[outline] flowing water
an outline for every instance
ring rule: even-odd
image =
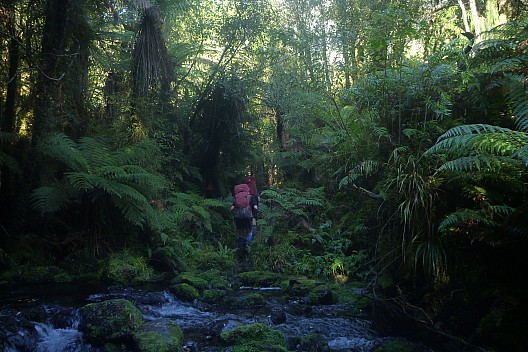
[[[4,351],[22,351],[55,352],[63,351],[96,352],[102,351],[85,342],[82,335],[77,329],[80,321],[79,311],[83,304],[117,298],[124,298],[133,302],[143,314],[146,321],[161,318],[169,318],[177,322],[183,330],[185,343],[196,351],[222,351],[222,346],[219,339],[220,333],[239,325],[259,322],[271,325],[273,329],[281,331],[287,339],[311,333],[319,333],[327,340],[331,351],[343,351],[366,352],[371,351],[384,340],[371,330],[369,321],[348,314],[350,307],[340,305],[318,306],[308,306],[296,301],[284,302],[273,288],[255,290],[248,288],[237,291],[233,294],[242,294],[256,291],[266,297],[266,304],[256,308],[246,308],[212,304],[181,302],[167,290],[146,290],[119,288],[100,290],[94,293],[86,294],[86,288],[75,290],[70,287],[69,289],[16,291],[0,296],[0,317],[25,317],[26,324],[19,325],[16,331],[6,331],[6,326],[0,329],[0,336],[4,341]],[[272,317],[273,312],[281,312],[284,321],[274,325]]]

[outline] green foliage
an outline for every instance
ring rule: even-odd
[[[154,229],[159,233],[163,242],[167,241],[171,233],[178,233],[178,232],[198,234],[200,231],[209,233],[213,232],[213,222],[214,216],[221,217],[217,212],[215,215],[215,210],[227,209],[229,205],[228,202],[207,198],[194,193],[172,192],[167,198],[162,205],[162,210],[158,212],[158,219]]]
[[[179,325],[174,321],[167,319],[161,319],[159,320],[149,321],[142,325],[134,334],[134,339],[139,352],[171,352],[180,349],[183,342],[183,333]]]
[[[286,352],[287,350],[284,337],[281,332],[272,329],[265,324],[259,323],[254,324],[237,326],[231,331],[221,333],[220,338],[226,345],[231,346],[234,352],[252,352],[261,351]]]
[[[282,231],[298,225],[300,221],[306,221],[314,217],[319,210],[325,206],[323,188],[312,188],[302,191],[297,189],[289,188],[280,189],[278,188],[269,188],[261,193],[261,202],[264,206],[261,209],[265,223],[270,227],[275,229],[275,232]]]
[[[188,301],[191,302],[199,298],[200,296],[199,292],[196,288],[189,284],[185,283],[179,283],[181,284],[176,284],[172,286],[171,287],[171,291],[180,299],[184,301]]]
[[[132,337],[139,327],[144,323],[142,314],[130,301],[123,299],[114,299],[101,302],[88,304],[81,308],[81,320],[79,330],[83,332],[87,340],[102,345],[107,342],[112,342],[126,340]]]
[[[86,206],[94,209],[93,213],[96,217],[92,221],[100,221],[104,219],[105,211],[110,204],[118,208],[123,218],[132,224],[141,227],[153,220],[153,209],[150,201],[160,196],[162,191],[167,186],[163,177],[149,170],[147,161],[155,160],[156,147],[147,141],[139,142],[126,147],[116,148],[109,141],[102,138],[83,137],[77,143],[64,134],[58,133],[50,136],[40,144],[39,149],[42,155],[58,162],[63,168],[63,172],[57,172],[52,182],[48,185],[37,188],[31,193],[31,201],[35,209],[43,215],[56,212],[69,207],[79,207]]]
[[[265,287],[276,286],[281,280],[281,275],[272,272],[262,271],[250,271],[246,272],[241,272],[238,276],[243,286],[258,287]]]
[[[111,280],[119,283],[127,285],[143,283],[153,281],[155,277],[153,269],[148,265],[144,257],[135,255],[127,251],[114,253],[109,256],[106,272],[107,277]]]

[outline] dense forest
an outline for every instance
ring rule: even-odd
[[[378,328],[388,334],[417,327],[496,351],[520,351],[527,346],[528,287],[524,278],[528,236],[528,3],[523,0],[100,0],[3,0],[0,6],[0,287],[81,280],[126,279],[150,280],[157,274],[199,270],[207,263],[219,268],[235,258],[237,236],[230,208],[233,186],[249,173],[255,175],[260,193],[259,241],[253,245],[250,260],[254,268],[299,277],[335,280],[343,285],[362,281],[371,303],[370,313]]]

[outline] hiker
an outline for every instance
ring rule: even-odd
[[[237,245],[237,253],[240,258],[244,258],[247,254],[247,239],[251,240],[252,235],[251,230],[252,223],[251,200],[250,188],[247,184],[243,183],[235,186],[234,189],[234,201],[231,207],[235,221],[238,236]]]
[[[256,225],[258,217],[258,208],[260,197],[257,188],[256,183],[256,179],[251,172],[249,175],[244,178],[243,182],[249,186],[249,192],[251,196],[250,202],[250,206],[252,215],[251,220],[251,230],[252,238],[256,238],[257,233],[256,232]]]

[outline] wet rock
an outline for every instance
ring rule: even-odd
[[[248,351],[264,351],[287,352],[286,342],[283,334],[279,331],[271,329],[268,325],[260,323],[255,324],[241,325],[230,331],[221,334],[220,337],[226,346],[235,346]]]
[[[334,291],[330,288],[325,286],[318,286],[312,290],[308,296],[308,303],[315,305],[319,304],[324,305],[330,305],[338,303],[338,298]]]
[[[60,307],[53,309],[50,316],[49,321],[55,328],[64,328],[62,329],[68,328],[72,326],[75,318],[76,318],[71,309]]]
[[[41,306],[36,306],[38,307],[34,307],[28,308],[22,311],[21,314],[26,320],[38,322],[44,322],[46,318],[46,310]]]
[[[265,271],[248,271],[246,272],[242,272],[238,274],[238,278],[243,286],[258,287],[265,287],[276,286],[280,283],[281,279],[281,275],[276,273]]]
[[[273,308],[270,315],[270,319],[273,324],[277,325],[286,322],[286,318],[287,320],[286,314],[283,308]]]
[[[171,291],[172,292],[180,299],[183,301],[191,302],[200,297],[198,290],[194,287],[186,283],[179,283],[181,284],[177,284],[170,287]]]
[[[91,303],[81,308],[81,320],[79,324],[79,331],[83,332],[86,339],[95,344],[103,344],[107,342],[129,342],[136,331],[143,323],[142,313],[129,301],[124,299],[114,299],[97,303]]]
[[[233,330],[237,327],[241,325],[242,324],[238,321],[233,320],[229,320],[227,321],[222,323],[222,325],[219,330],[220,330],[220,334],[218,335],[225,333],[229,332],[229,331]]]
[[[355,338],[339,337],[339,338],[332,340],[328,342],[328,347],[333,351],[341,351],[345,352],[352,351],[370,351],[373,346],[374,348],[374,341],[368,341],[362,338]]]
[[[299,344],[300,349],[304,352],[326,352],[330,350],[328,343],[323,336],[317,333],[311,333],[309,334],[303,335]]]
[[[36,343],[38,336],[37,332],[33,325],[31,324],[23,318],[17,318],[10,316],[0,315],[0,341],[2,341],[5,350],[24,351],[32,351]]]
[[[137,330],[134,334],[134,341],[135,341],[139,352],[164,352],[177,351],[182,345],[182,340],[183,334],[179,325],[173,320],[165,318],[158,319],[146,322],[140,327]]]

